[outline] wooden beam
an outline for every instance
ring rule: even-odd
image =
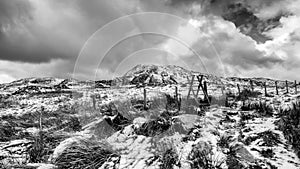
[[[147,108],[147,97],[146,88],[144,88],[144,110],[148,109]]]
[[[279,82],[275,81],[276,94],[277,95],[279,95],[278,88],[278,83]]]
[[[264,82],[264,86],[265,96],[269,95],[267,93],[267,86],[266,82]]]
[[[250,85],[252,92],[254,91],[253,82],[254,81],[250,80]]]
[[[187,78],[188,82],[190,85],[188,92],[187,99],[188,100],[190,96],[190,92],[192,91],[192,88],[194,80],[195,75],[192,75],[192,80],[190,81],[188,76]]]
[[[295,94],[297,94],[297,81],[295,79]]]
[[[288,82],[286,79],[286,92],[289,93]]]
[[[237,83],[238,92],[239,96],[241,94],[240,87],[239,83],[238,85]]]

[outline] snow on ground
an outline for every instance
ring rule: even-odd
[[[146,136],[134,133],[134,129],[149,121],[153,117],[145,114],[150,113],[160,114],[164,111],[158,109],[146,111],[131,110],[127,113],[133,116],[132,123],[121,130],[117,131],[106,126],[105,117],[100,112],[101,107],[112,102],[129,102],[134,99],[143,100],[144,88],[133,85],[113,86],[109,88],[95,88],[91,86],[92,82],[81,82],[71,79],[65,81],[70,89],[55,89],[54,86],[63,83],[65,79],[45,78],[28,78],[0,86],[0,98],[4,98],[0,106],[1,125],[8,123],[13,126],[15,121],[4,119],[10,116],[18,117],[16,122],[21,122],[23,116],[43,111],[51,113],[58,112],[66,115],[68,119],[75,116],[88,121],[82,127],[82,131],[70,131],[58,128],[57,133],[68,133],[66,138],[57,145],[52,158],[56,158],[61,151],[78,138],[89,139],[102,139],[109,143],[120,156],[119,168],[159,168],[160,162],[157,158],[149,166],[147,163],[161,154],[168,148],[174,148],[179,157],[180,165],[174,167],[187,169],[191,168],[189,156],[193,148],[198,145],[211,147],[212,158],[217,161],[223,161],[222,168],[228,168],[226,161],[228,148],[220,147],[219,142],[222,136],[232,136],[229,145],[237,147],[237,154],[244,163],[251,165],[258,163],[269,169],[268,163],[281,169],[293,169],[300,168],[300,161],[284,137],[282,132],[277,129],[275,123],[278,119],[275,112],[274,116],[266,117],[256,117],[245,122],[244,126],[240,125],[242,113],[254,114],[254,111],[240,111],[241,102],[235,101],[236,106],[231,108],[218,105],[211,106],[202,114],[196,111],[198,107],[193,107],[194,114],[188,114],[182,109],[179,115],[173,116],[174,124],[180,124],[184,132],[175,129],[171,134],[167,132],[157,136]],[[217,98],[222,96],[227,91],[238,94],[236,83],[241,84],[241,90],[249,85],[249,79],[229,78],[218,78],[206,75],[204,79],[208,81],[208,93]],[[165,99],[165,94],[175,95],[175,85],[182,98],[186,98],[190,87],[184,77],[190,73],[184,71],[177,74],[181,83],[156,86],[145,86],[148,101],[160,97]],[[300,95],[292,94],[294,89],[290,89],[290,94],[283,94],[286,90],[282,84],[278,96],[270,97],[260,96],[252,99],[252,102],[264,101],[277,109],[288,109],[293,101],[298,100]],[[0,155],[8,155],[9,151],[24,151],[30,140],[18,139],[0,142]],[[280,141],[277,146],[264,146],[261,138],[252,141],[246,146],[245,139],[249,137],[254,137],[265,131],[270,131],[279,135]],[[18,127],[32,135],[38,133],[38,127],[25,123]],[[272,80],[258,79],[252,79],[257,82],[264,81],[268,82],[267,90],[269,94],[275,94]],[[273,149],[274,157],[262,157],[261,150]],[[171,66],[166,68],[161,68],[160,72],[166,71],[177,72],[183,69]],[[135,76],[136,71],[143,71],[138,68],[127,73],[128,76]],[[254,90],[264,93],[264,88],[260,86],[255,86]],[[61,128],[63,121],[62,120],[54,124]],[[51,116],[48,121],[58,120],[56,116]],[[6,147],[17,144],[21,145],[11,149]],[[193,90],[198,90],[196,81]],[[203,94],[200,90],[199,97],[204,98]],[[38,86],[37,93],[35,88],[26,88]],[[71,112],[74,107],[75,114]],[[44,130],[54,129],[51,127]],[[98,129],[102,127],[105,131]]]

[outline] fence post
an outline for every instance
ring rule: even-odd
[[[278,84],[277,83],[279,82],[275,81],[276,94],[277,95],[279,95],[278,90]]]
[[[264,86],[265,96],[269,95],[267,93],[267,89],[266,82],[264,82]]]
[[[178,88],[179,87],[175,86],[175,95],[176,101],[178,98]]]
[[[206,100],[210,99],[208,97],[207,86],[207,82],[205,80],[203,86],[204,90],[205,91],[203,91],[205,96],[205,100]]]
[[[239,96],[241,92],[240,89],[240,85],[238,84],[237,83],[238,92]]]
[[[192,79],[191,80],[189,89],[187,97],[187,101],[189,99],[190,93],[193,89],[193,84],[195,75],[192,75]],[[187,77],[188,82],[189,80],[189,78]]]
[[[90,96],[92,97],[93,107],[95,111],[96,109],[96,102],[95,95]]]
[[[252,92],[254,91],[253,85],[253,81],[251,80],[250,79],[250,84]]]
[[[146,110],[147,106],[147,101],[146,88],[144,88],[144,110]]]
[[[297,94],[297,81],[295,79],[295,94]]]
[[[224,95],[224,91],[226,90],[225,86],[222,85],[221,88],[222,95]]]
[[[286,92],[289,93],[288,82],[286,79]]]

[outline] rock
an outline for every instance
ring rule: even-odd
[[[103,139],[112,135],[115,131],[115,129],[104,119],[108,117],[103,118],[105,117],[102,118],[90,123],[82,128],[84,130],[81,133],[86,135],[95,136],[100,139]]]
[[[113,117],[106,117],[105,120],[113,129],[117,130],[117,131],[122,129],[126,126],[132,123],[131,122],[131,121],[124,117],[122,114],[119,113]]]
[[[239,143],[235,144],[237,145],[233,145],[235,146],[236,153],[239,158],[241,161],[245,161],[249,163],[254,163],[255,161],[255,159],[253,155],[247,150],[243,144]]]

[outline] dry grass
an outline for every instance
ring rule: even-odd
[[[174,165],[176,165],[178,163],[178,159],[179,157],[175,150],[173,149],[169,149],[167,150],[166,150],[163,154],[160,159],[161,162],[160,167],[162,169],[173,169]]]
[[[97,169],[110,159],[114,157],[119,158],[117,154],[113,152],[110,146],[106,143],[102,142],[98,142],[86,140],[82,140],[81,142],[73,145],[67,149],[56,159],[55,164],[58,168],[65,169],[63,168],[74,169]]]
[[[245,89],[241,91],[241,93],[235,98],[238,100],[244,101],[250,98],[251,97],[255,98],[259,96],[261,93],[256,91],[252,91],[249,89]]]

